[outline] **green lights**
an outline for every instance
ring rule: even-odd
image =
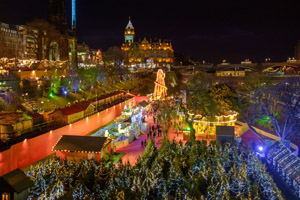
[[[52,92],[49,94],[50,99],[51,98],[55,97],[54,96]]]
[[[190,127],[184,127],[184,131],[190,131]]]

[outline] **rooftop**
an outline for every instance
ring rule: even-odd
[[[0,124],[5,125],[12,125],[19,121],[23,121],[32,119],[32,118],[23,113],[11,112],[0,112]]]
[[[80,112],[86,110],[91,103],[96,102],[96,99],[91,99],[93,100],[90,100],[74,104],[69,107],[63,108],[61,110],[64,115],[72,115],[72,114]],[[99,101],[106,98],[123,93],[124,92],[118,91],[116,92],[115,92],[101,96],[102,97],[97,98],[97,101]]]
[[[106,137],[86,136],[63,135],[56,144],[53,148],[53,151],[61,151],[80,152],[101,152],[102,148],[103,148],[111,141],[110,138]]]
[[[4,175],[0,178],[0,193],[3,192],[7,192],[11,191],[19,193],[25,190],[33,185],[33,182],[25,175],[23,171],[19,169],[15,169],[15,170],[8,173]]]
[[[145,101],[143,101],[138,104],[142,107],[146,107],[150,104],[148,102],[144,100]]]
[[[127,28],[132,28],[133,29],[134,28],[132,24],[130,18],[129,21],[126,27]]]

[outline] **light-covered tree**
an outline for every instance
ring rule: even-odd
[[[198,74],[192,76],[188,81],[187,86],[187,101],[186,105],[183,104],[182,99],[179,102],[180,109],[182,110],[185,116],[185,121],[188,125],[190,129],[190,140],[194,141],[195,139],[195,130],[193,126],[194,118],[195,120],[196,115],[201,116],[201,118],[205,117],[210,118],[214,117],[217,113],[217,109],[213,100],[213,99],[209,93],[208,88],[211,87],[211,83],[209,79],[205,75],[204,73],[196,73]],[[191,113],[191,116],[188,114]],[[198,119],[200,119],[199,116]]]
[[[299,118],[300,114],[300,97],[299,79],[291,77],[284,80],[275,84],[269,85],[264,85],[258,88],[252,98],[251,101],[254,105],[258,111],[256,117],[267,116],[271,122],[272,127],[277,135],[281,140],[285,140],[292,136],[297,136],[297,133],[295,131],[297,126],[300,122]]]

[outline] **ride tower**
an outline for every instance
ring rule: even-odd
[[[157,77],[155,83],[155,87],[153,96],[153,100],[164,100],[167,95],[167,87],[165,85],[165,74],[162,69],[159,69],[157,73]]]

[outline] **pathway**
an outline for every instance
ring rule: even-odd
[[[129,165],[135,165],[137,161],[138,157],[142,156],[143,152],[144,152],[145,148],[141,146],[141,142],[146,140],[148,141],[147,137],[147,133],[145,133],[140,135],[138,140],[136,140],[124,147],[116,149],[116,152],[122,152],[126,154],[122,157],[122,161],[124,164],[128,162],[131,164]],[[176,142],[182,141],[185,143],[185,141],[183,141],[183,134],[181,133],[180,133],[177,138],[177,135],[174,128],[170,128],[169,132],[168,133],[168,137],[170,141],[175,140],[176,140]],[[156,137],[155,140],[157,148],[160,148],[161,144],[159,141],[162,137],[160,136],[161,137]],[[153,122],[153,118],[154,117],[150,116],[145,120],[152,126],[154,124]]]

